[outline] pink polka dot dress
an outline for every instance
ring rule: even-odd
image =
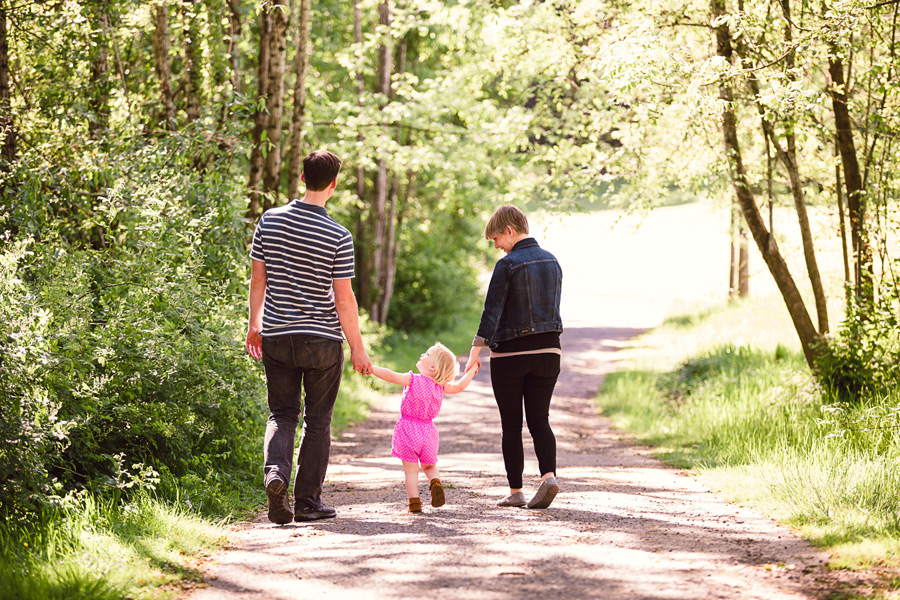
[[[412,372],[410,381],[403,391],[401,401],[401,416],[394,428],[391,454],[404,461],[432,465],[436,464],[439,444],[438,430],[432,421],[440,411],[444,392],[444,388],[429,377]]]

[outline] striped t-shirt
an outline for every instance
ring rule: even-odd
[[[333,280],[353,278],[354,274],[354,252],[352,234],[329,216],[325,208],[295,200],[287,205],[266,211],[260,219],[254,234],[250,257],[265,263],[267,279],[262,332],[263,337],[297,334],[314,335],[342,341],[343,337],[334,301]]]

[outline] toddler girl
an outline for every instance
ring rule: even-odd
[[[436,464],[439,441],[437,429],[432,421],[440,411],[443,395],[459,393],[467,387],[478,370],[476,366],[471,367],[458,382],[448,385],[456,376],[458,369],[455,355],[442,344],[436,343],[420,356],[416,366],[419,372],[397,373],[385,368],[373,365],[372,374],[385,381],[404,386],[401,402],[401,416],[394,429],[391,454],[403,462],[406,490],[409,497],[409,513],[421,513],[421,502],[418,491],[418,478],[419,464],[429,480],[432,506],[441,507],[446,500]]]

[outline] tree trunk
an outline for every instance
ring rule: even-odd
[[[740,211],[736,196],[733,199],[730,213],[729,244],[730,255],[729,260],[729,273],[728,296],[731,301],[737,297],[739,268],[738,267],[738,239],[738,226]]]
[[[90,89],[88,101],[91,111],[88,127],[89,134],[92,139],[100,138],[108,128],[110,111],[109,102],[111,83],[109,76],[109,23],[106,0],[100,0],[91,7],[94,13],[95,25],[91,41],[91,60]]]
[[[719,97],[723,104],[722,127],[724,142],[736,195],[749,229],[780,291],[799,337],[805,357],[810,368],[814,368],[815,351],[814,347],[820,338],[810,318],[795,282],[773,238],[766,227],[749,184],[743,164],[737,130],[737,121],[734,109],[734,97],[730,82],[722,77],[719,82]],[[727,23],[722,22],[715,27],[716,34],[717,54],[731,64],[733,55],[730,33]],[[711,0],[710,7],[714,23],[725,14],[725,0]]]
[[[748,236],[748,232],[742,225],[739,230],[738,275],[738,297],[745,298],[749,296],[749,259]]]
[[[852,123],[847,102],[847,93],[843,63],[836,47],[832,45],[829,49],[829,73],[831,80],[830,90],[838,144],[846,190],[852,252],[855,259],[854,268],[854,279],[857,298],[870,306],[874,299],[872,272],[872,256],[867,237],[865,222],[866,203],[859,165],[852,132]]]
[[[230,60],[232,71],[232,78],[231,83],[233,92],[238,94],[242,91],[239,60],[240,55],[237,43],[241,35],[241,0],[227,0],[229,11],[229,31],[226,49]]]
[[[202,102],[201,61],[199,57],[199,36],[196,11],[198,7],[193,0],[182,0],[182,15],[184,31],[183,41],[184,59],[182,78],[182,87],[184,92],[186,117],[188,124],[200,118]]]
[[[11,107],[11,97],[9,83],[9,55],[7,31],[7,14],[5,4],[0,4],[0,135],[3,141],[0,153],[0,171],[8,172],[11,164],[16,161],[17,147],[17,133]]]
[[[357,212],[355,242],[357,269],[357,291],[360,303],[365,309],[371,311],[371,285],[372,277],[371,258],[367,250],[368,246],[366,227],[367,223],[365,206],[366,202],[366,174],[362,162],[362,156],[360,156],[356,171],[356,192],[361,209]],[[363,42],[361,17],[360,0],[354,0],[354,39],[357,47],[361,47]],[[356,73],[357,91],[357,102],[361,113],[364,105],[365,80],[362,68],[358,68]],[[363,133],[360,129],[357,134],[357,140],[362,149],[364,138]]]
[[[798,219],[805,262],[813,293],[818,321],[818,330],[821,335],[829,331],[827,308],[827,302],[817,261],[799,169],[796,150],[796,141],[792,122],[785,125],[785,137],[787,141],[787,149],[783,148],[776,138],[774,125],[766,116],[766,110],[760,101],[760,92],[758,79],[751,77],[749,83],[759,113],[767,148],[774,147],[776,155],[788,174],[796,214]],[[784,31],[785,44],[789,46],[792,42],[791,20],[789,0],[782,0],[782,8],[786,23]],[[785,59],[788,72],[792,69],[794,62],[792,53]],[[741,42],[737,42],[738,49],[745,57],[749,54],[743,48]]]
[[[837,138],[835,137],[834,151],[835,161],[835,188],[837,199],[841,240],[841,246],[844,270],[844,282],[846,298],[845,298],[848,303],[851,299],[851,293],[849,287],[852,283],[848,251],[844,204],[843,200],[841,168],[840,164],[837,158],[839,154]]]
[[[387,270],[385,261],[387,249],[386,231],[388,226],[387,221],[388,172],[387,163],[383,148],[377,163],[377,169],[373,193],[375,225],[374,230],[374,249],[373,262],[375,275],[373,320],[379,323],[385,323],[385,315],[381,314],[381,301],[385,293],[385,289]],[[381,101],[382,108],[387,104],[391,92],[392,49],[390,28],[392,19],[390,0],[383,0],[379,6],[379,24],[385,29],[378,51],[377,92],[382,96]]]
[[[257,93],[255,99],[256,109],[254,113],[254,127],[252,133],[251,153],[249,163],[247,220],[253,224],[259,215],[261,191],[260,187],[263,169],[263,146],[262,135],[265,130],[266,118],[266,112],[263,108],[268,87],[270,57],[269,52],[269,40],[271,19],[266,6],[260,12],[260,36],[257,71]]]
[[[385,243],[385,254],[383,267],[380,276],[382,293],[377,311],[381,324],[386,322],[389,308],[393,292],[393,288],[396,271],[396,243],[397,193],[398,182],[396,173],[394,171],[388,195],[388,204],[387,229]]]
[[[169,55],[168,13],[166,1],[162,0],[153,7],[153,21],[154,25],[153,40],[154,65],[160,88],[160,106],[158,119],[159,127],[165,130],[175,130],[175,112],[171,79],[171,69]]]
[[[292,133],[290,151],[288,196],[290,200],[298,197],[302,167],[303,149],[303,130],[306,106],[306,81],[310,50],[310,10],[311,0],[300,0],[299,15],[299,26],[297,50],[294,66],[296,77],[294,89],[294,103],[292,119]]]
[[[266,104],[268,112],[266,127],[268,150],[266,154],[263,175],[263,207],[264,211],[278,204],[280,188],[282,128],[285,60],[286,52],[286,34],[289,21],[289,0],[274,0],[270,9],[271,27],[269,38],[269,68]]]

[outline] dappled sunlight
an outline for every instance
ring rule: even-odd
[[[437,590],[451,590],[458,597],[490,600],[559,593],[571,597],[671,598],[732,597],[766,599],[804,598],[797,575],[821,565],[823,557],[785,530],[745,508],[724,503],[695,480],[659,463],[597,416],[592,398],[623,344],[641,329],[628,327],[573,326],[563,334],[563,371],[551,409],[551,422],[557,436],[560,494],[547,510],[500,508],[495,503],[509,493],[500,448],[500,421],[491,391],[489,359],[465,393],[446,397],[436,422],[442,439],[438,465],[446,490],[447,504],[440,508],[429,507],[426,477],[419,477],[424,514],[408,515],[400,461],[389,456],[391,429],[399,411],[399,392],[372,409],[371,420],[337,438],[323,497],[338,510],[338,519],[277,527],[261,518],[242,534],[238,549],[225,555],[208,590],[196,593],[194,600],[264,593],[268,598],[295,598],[299,589],[305,598],[405,598],[425,596]],[[538,484],[537,467],[527,429],[523,426],[526,462],[524,491],[529,498]]]

